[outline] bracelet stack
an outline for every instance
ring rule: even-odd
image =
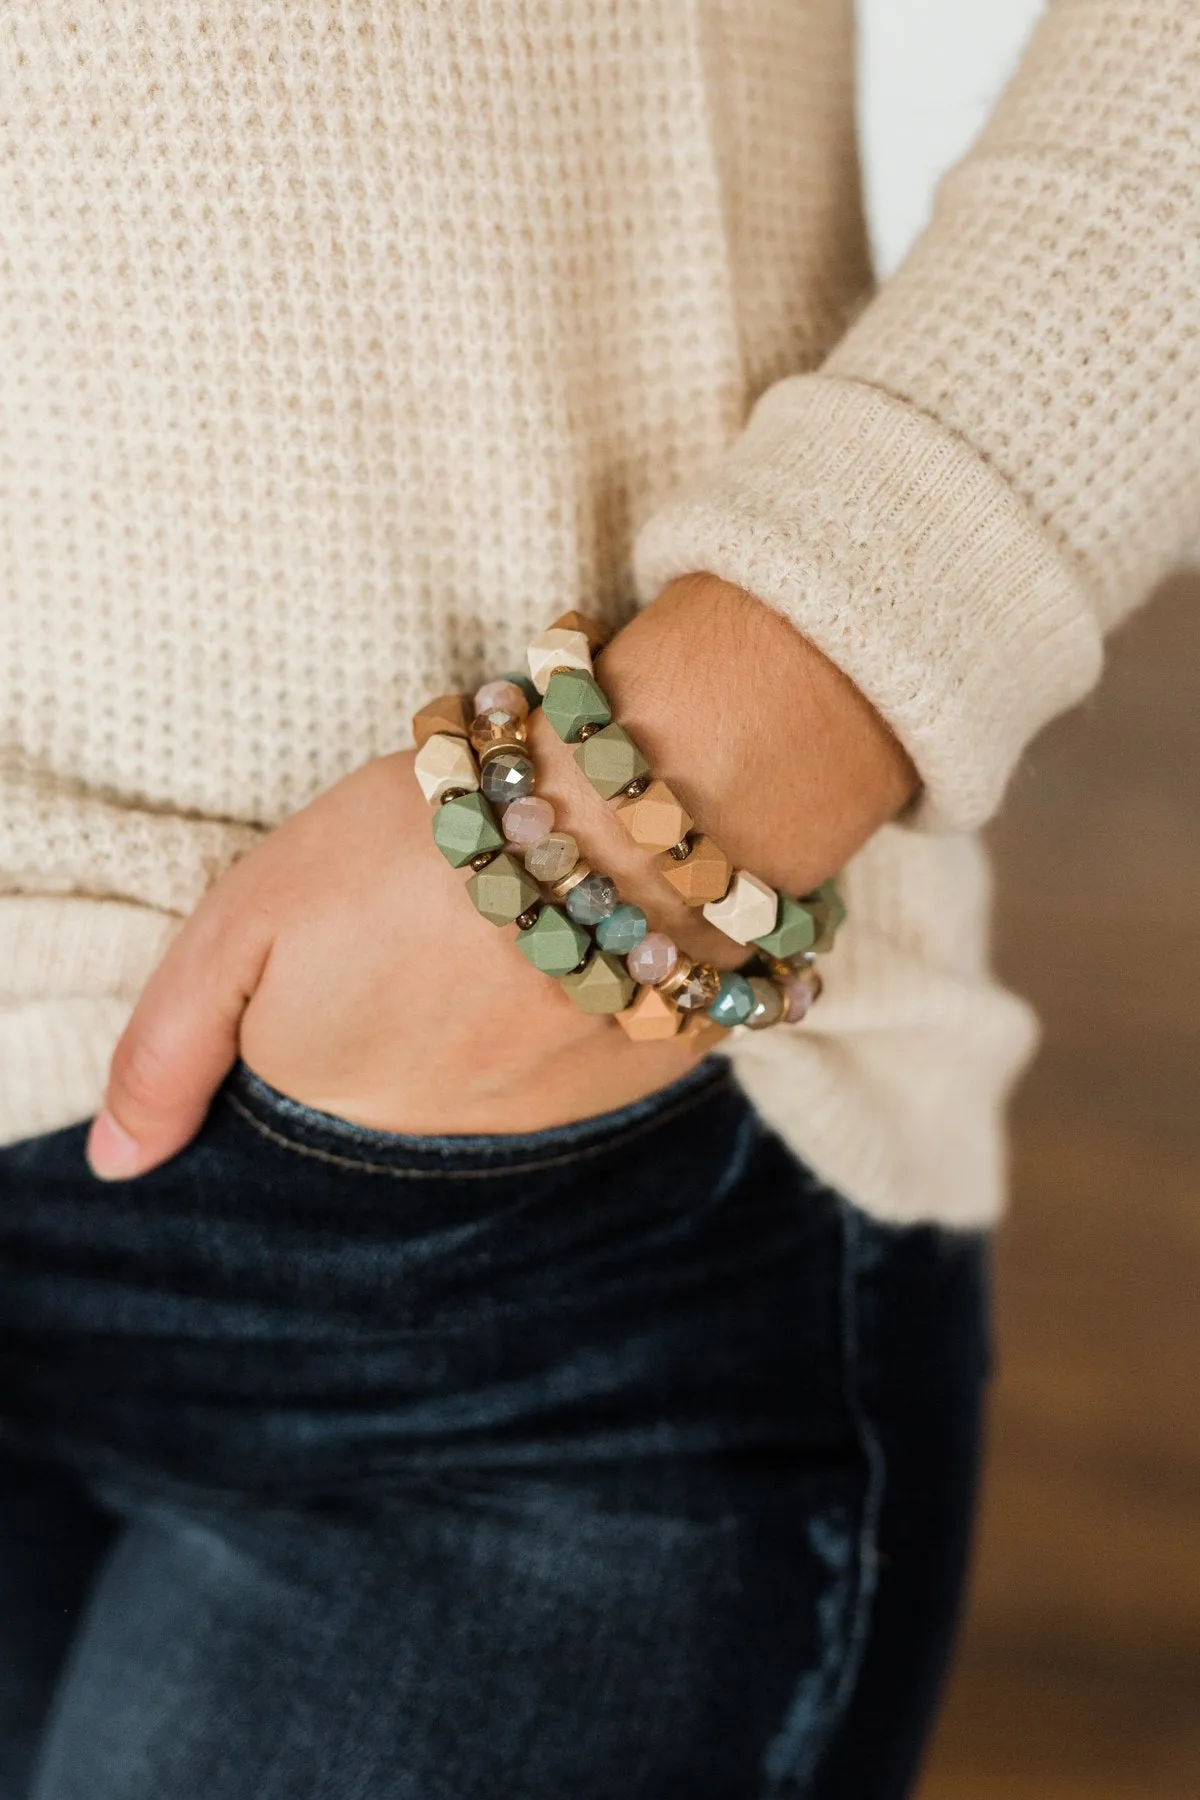
[[[607,636],[592,620],[573,611],[558,620],[529,647],[529,674],[511,672],[482,686],[474,696],[443,695],[413,717],[416,779],[434,807],[434,841],[453,867],[471,867],[467,890],[478,911],[496,925],[517,924],[517,946],[534,966],[557,980],[584,1012],[613,1015],[632,1039],[670,1038],[682,1029],[702,1049],[736,1027],[756,1030],[803,1019],[822,988],[814,958],[830,948],[845,912],[833,882],[799,899],[779,893],[748,871],[735,869],[664,782],[654,779],[640,750],[614,718],[593,667]],[[637,845],[655,857],[660,873],[684,901],[753,955],[743,969],[725,974],[685,956],[665,933],[653,931],[643,910],[622,900],[615,881],[586,862],[573,835],[555,829],[553,808],[535,792],[536,772],[528,751],[526,720],[539,703],[560,739],[575,746],[576,761],[593,788],[615,808]]]

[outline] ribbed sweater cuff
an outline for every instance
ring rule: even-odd
[[[1026,744],[1049,719],[1081,698],[1096,683],[1102,660],[1100,631],[1085,592],[1017,493],[965,441],[924,413],[866,384],[816,374],[785,379],[761,397],[743,434],[713,471],[646,522],[634,547],[639,595],[647,601],[676,576],[705,570],[741,587],[775,608],[848,675],[893,727],[919,769],[924,788],[906,821],[934,830],[974,830],[991,815]]]

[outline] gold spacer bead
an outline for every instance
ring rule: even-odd
[[[581,858],[569,872],[550,885],[549,892],[558,900],[564,900],[570,892],[593,872],[591,865]]]
[[[581,726],[576,737],[578,742],[584,742],[603,728],[600,723],[594,721],[585,724]]]
[[[515,922],[519,929],[523,931],[530,929],[536,922],[541,910],[539,905],[528,909],[517,917]]]
[[[471,790],[460,788],[449,788],[439,796],[438,805],[443,805],[452,800],[466,796]]]
[[[522,748],[526,742],[527,734],[523,722],[513,726],[503,728],[502,732],[481,749],[477,749],[477,760],[481,768],[501,752]]]
[[[685,862],[691,854],[692,844],[690,836],[686,836],[677,843],[669,847],[667,854],[677,862]]]
[[[676,963],[670,974],[657,983],[653,984],[657,991],[667,998],[672,1000],[685,987],[695,968],[694,961],[679,951]]]
[[[481,853],[470,859],[469,866],[473,872],[477,872],[487,867],[500,852],[494,850]]]
[[[647,776],[637,776],[623,788],[619,790],[619,794],[613,797],[630,798],[638,798],[647,791],[651,784],[651,778]]]

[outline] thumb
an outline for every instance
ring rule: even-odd
[[[263,925],[248,928],[246,911],[231,912],[215,891],[184,926],[147,983],[112,1057],[104,1106],[92,1124],[87,1143],[87,1158],[94,1174],[105,1180],[127,1179],[145,1173],[177,1153],[196,1135],[215,1093],[236,1058],[240,1019],[265,967],[271,943]]]

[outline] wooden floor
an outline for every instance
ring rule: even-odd
[[[920,1800],[1200,1800],[1200,579],[1176,581],[1111,645],[1109,673],[1099,698],[1040,740],[994,838],[999,872],[998,951],[1005,977],[1041,1009],[1046,1046],[1019,1099],[1015,1122],[1014,1210],[1000,1247],[998,1326],[1002,1364],[994,1400],[990,1466],[972,1604],[955,1678]]]

